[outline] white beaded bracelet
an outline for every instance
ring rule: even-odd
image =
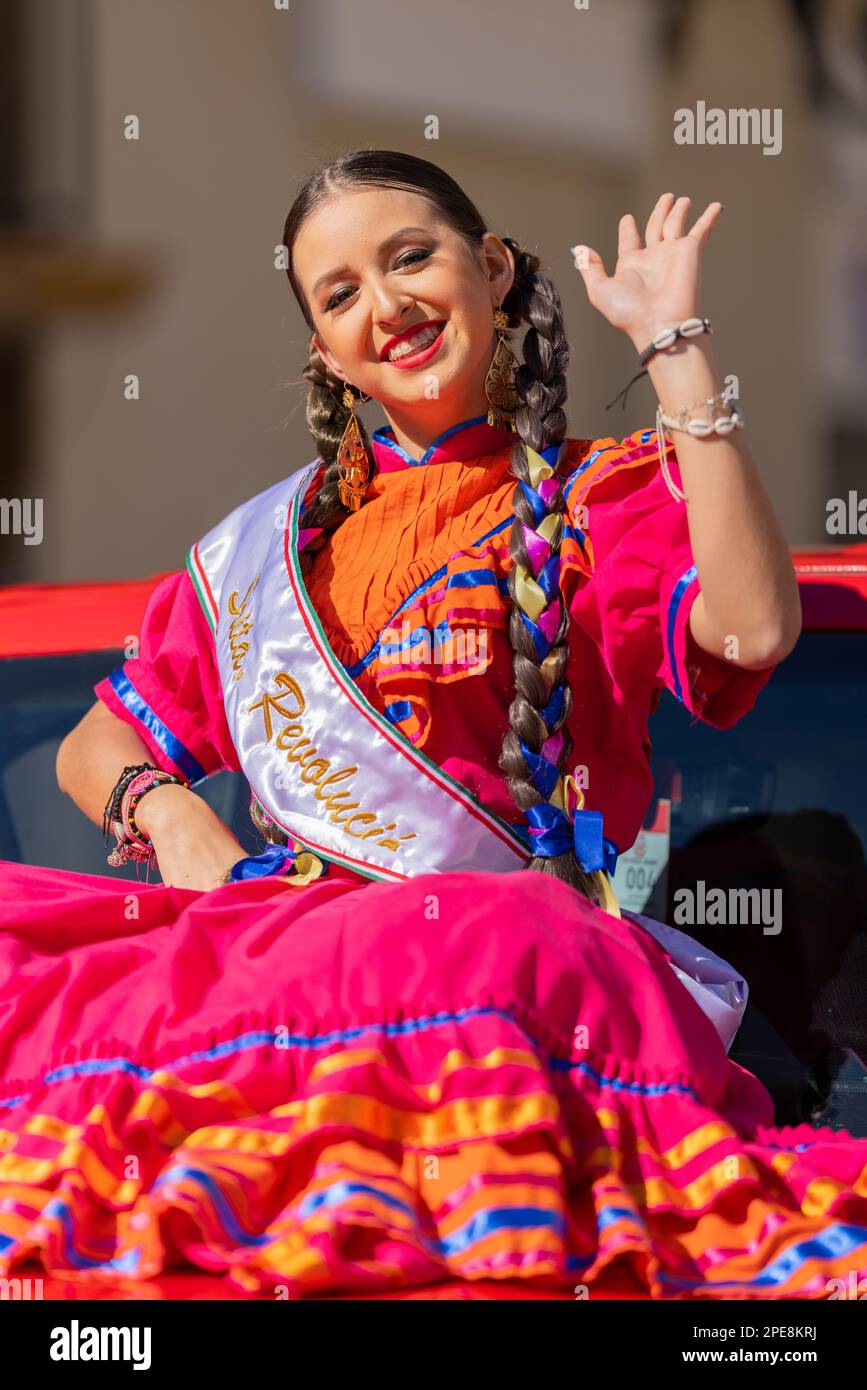
[[[674,345],[679,338],[689,338],[704,333],[713,332],[709,318],[692,317],[685,320],[678,326],[671,326],[660,331],[652,340],[648,347],[639,354],[639,359],[644,366],[657,352],[665,350]]]
[[[738,406],[732,404],[730,399],[724,392],[704,399],[683,408],[673,416],[664,414],[661,404],[657,407],[656,422],[657,443],[661,469],[669,492],[677,501],[686,502],[686,496],[673,481],[669,471],[664,430],[680,430],[700,439],[713,433],[723,436],[730,434],[735,428],[744,428],[744,418]],[[711,418],[692,417],[691,412],[699,406],[704,406]],[[729,406],[729,414],[712,414],[718,402],[723,406]]]

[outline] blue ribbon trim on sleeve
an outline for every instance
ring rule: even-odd
[[[155,711],[141,696],[121,666],[110,673],[108,678],[118,698],[135,717],[150,733],[154,740],[193,786],[209,775],[194,756],[168,728]]]
[[[680,671],[678,666],[675,642],[676,623],[680,605],[687,590],[698,576],[697,568],[693,565],[682,574],[673,588],[669,604],[666,629],[666,637],[668,649],[668,658],[673,680],[673,693],[681,703],[685,703]]]

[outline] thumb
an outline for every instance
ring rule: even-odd
[[[578,245],[571,248],[574,259],[575,266],[581,273],[588,295],[592,300],[594,292],[608,277],[601,256],[591,247],[584,245]]]

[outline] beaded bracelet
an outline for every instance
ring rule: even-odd
[[[665,414],[660,404],[657,409],[656,420],[657,444],[660,464],[669,492],[677,501],[686,502],[686,495],[674,484],[669,471],[664,430],[679,430],[699,439],[713,433],[721,436],[728,435],[734,428],[744,428],[744,417],[738,406],[733,404],[729,396],[722,392],[695,402],[691,405],[682,408],[674,415]],[[705,407],[709,418],[703,419],[691,415],[692,411],[701,406]],[[729,407],[729,414],[713,414],[717,403],[722,407]]]
[[[658,351],[669,349],[679,338],[689,338],[705,332],[712,333],[710,319],[694,317],[684,320],[678,327],[672,327],[661,330],[652,340],[650,344],[639,355],[639,359],[644,366]]]
[[[117,867],[129,861],[149,864],[156,860],[152,842],[138,827],[135,820],[135,811],[142,797],[156,786],[166,783],[175,783],[189,787],[187,780],[150,764],[126,766],[123,771],[108,800],[103,817],[103,832],[106,843],[110,832],[114,834],[117,841],[116,847],[107,858],[107,864]]]
[[[120,808],[123,794],[133,777],[153,765],[145,763],[138,765],[129,765],[124,768],[109,796],[103,814],[103,836],[106,843],[120,814]]]

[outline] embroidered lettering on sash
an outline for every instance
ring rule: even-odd
[[[352,789],[345,787],[337,792],[329,789],[337,783],[346,782],[360,771],[357,765],[332,770],[331,760],[320,755],[307,736],[300,718],[306,707],[306,700],[297,681],[286,672],[279,672],[272,683],[278,688],[277,694],[265,690],[260,699],[247,706],[247,713],[262,709],[266,741],[270,743],[274,733],[273,711],[284,721],[275,738],[276,746],[286,753],[286,763],[298,765],[300,780],[315,787],[315,797],[325,805],[328,820],[340,827],[345,835],[358,839],[371,839],[396,829],[396,821],[378,825],[379,815],[359,809],[361,803],[357,800],[345,800],[352,796]],[[416,838],[416,832],[409,832],[396,837],[374,839],[377,845],[393,851],[399,850],[402,842]],[[352,828],[354,823],[375,828],[362,830]]]
[[[253,590],[258,584],[261,576],[257,575],[248,588],[239,605],[239,590],[234,591],[229,597],[227,607],[232,619],[228,632],[229,644],[235,681],[240,680],[243,674],[243,659],[249,650],[250,643],[241,639],[252,630],[253,621],[248,609],[248,601]]]

